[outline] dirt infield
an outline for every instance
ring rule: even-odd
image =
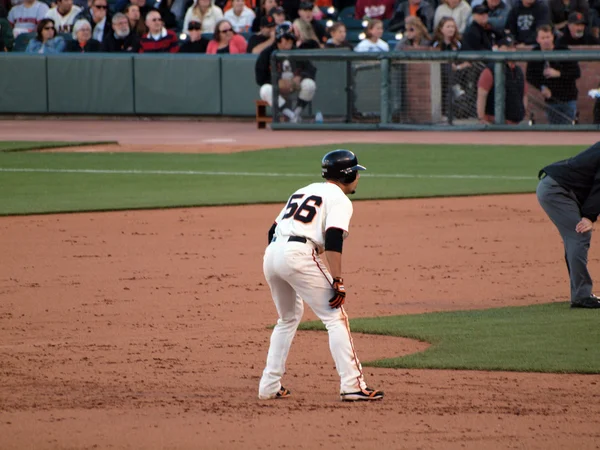
[[[386,391],[386,400],[375,404],[342,404],[337,398],[338,380],[324,333],[299,332],[291,351],[285,382],[294,397],[282,401],[260,402],[255,396],[276,314],[261,269],[268,227],[278,211],[279,205],[13,217],[0,217],[0,395],[0,449],[330,449],[600,449],[600,377],[594,376],[455,371],[366,369],[367,382]],[[357,317],[519,305],[566,300],[568,285],[559,238],[531,194],[447,199],[356,202],[350,238],[344,248],[349,317]],[[408,339],[354,335],[358,356],[365,361],[423,350],[428,346]],[[592,252],[590,265],[593,275],[600,265]],[[131,138],[122,145],[149,145]],[[39,131],[28,139],[51,139]],[[373,141],[380,142],[378,133],[366,133]],[[308,308],[304,319],[315,318]],[[594,142],[591,134],[579,138]],[[307,143],[317,138],[307,133]]]

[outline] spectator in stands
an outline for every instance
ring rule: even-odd
[[[137,5],[142,19],[145,20],[145,15],[152,9],[150,5],[146,5],[146,0],[117,0],[115,6],[115,11],[119,12],[121,11],[125,12],[125,9],[128,4]]]
[[[198,21],[202,24],[202,33],[213,33],[217,22],[223,19],[223,12],[219,7],[214,5],[214,0],[193,0],[196,2],[187,10],[184,21],[184,29],[187,30],[187,26],[190,20],[194,19]]]
[[[557,46],[565,47],[566,46],[581,46],[592,45],[596,46],[600,45],[600,39],[597,38],[590,33],[586,31],[586,18],[581,12],[573,12],[569,15],[568,24],[564,29],[564,34],[557,40]]]
[[[404,31],[406,27],[405,24],[406,19],[411,16],[416,16],[421,20],[428,30],[433,30],[434,7],[426,0],[407,0],[405,1],[401,1],[397,6],[388,27],[389,31]]]
[[[418,17],[411,16],[406,19],[406,28],[403,36],[401,40],[396,43],[395,50],[400,51],[411,49],[423,49],[429,47],[431,44],[431,38],[427,30],[422,22]]]
[[[550,16],[547,4],[542,0],[520,0],[511,10],[508,16],[506,25],[517,44],[517,48],[530,47],[536,43],[536,31],[539,27],[550,23]]]
[[[81,13],[77,15],[75,20],[84,19],[88,21],[93,26],[92,34],[92,38],[99,42],[102,42],[105,36],[111,33],[112,29],[109,24],[111,19],[108,13],[108,5],[107,0],[91,0],[90,8],[82,11]]]
[[[13,7],[8,14],[8,19],[13,29],[13,34],[15,38],[22,33],[26,33],[35,32],[38,24],[45,16],[49,9],[45,3],[35,0],[23,0],[23,3]]]
[[[161,15],[163,22],[163,26],[168,29],[174,30],[177,29],[177,19],[176,15],[173,11],[181,11],[178,16],[183,17],[183,8],[185,5],[181,3],[176,3],[177,0],[157,0],[154,4],[154,9],[158,10]]]
[[[380,20],[389,19],[393,18],[395,2],[394,0],[357,0],[355,7],[355,15],[356,19],[378,19]]]
[[[526,78],[528,82],[540,91],[546,102],[546,115],[550,124],[571,124],[575,120],[576,114],[578,92],[576,81],[581,75],[579,64],[574,61],[532,61],[527,64]],[[532,50],[547,52],[557,50],[569,50],[565,47],[555,45],[553,31],[551,25],[543,25],[537,29],[537,44]]]
[[[301,115],[303,110],[313,98],[316,90],[316,85],[315,81],[316,69],[309,61],[286,60],[278,61],[277,72],[279,76],[278,86],[279,90],[278,105],[282,115],[292,122],[301,122]],[[277,26],[275,32],[275,42],[272,46],[265,49],[258,57],[255,68],[256,81],[260,88],[260,97],[270,105],[273,105],[273,87],[271,83],[271,69],[270,65],[271,55],[275,50],[286,51],[294,49],[294,44],[296,40],[291,23],[286,22]],[[294,106],[292,95],[297,93],[297,100]]]
[[[494,37],[493,32],[488,27],[488,8],[483,4],[475,6],[472,10],[472,22],[467,28],[463,36],[462,42],[463,46],[463,50],[477,51],[486,50],[492,50]]]
[[[171,30],[167,30],[163,25],[162,18],[159,12],[155,10],[151,10],[146,16],[146,25],[149,31],[141,39],[140,53],[177,53],[179,49],[177,35]]]
[[[286,21],[286,17],[285,12],[282,7],[275,7],[270,10],[269,15],[273,17],[274,20],[276,25],[279,25]]]
[[[112,18],[112,28],[113,32],[108,34],[104,39],[101,47],[103,52],[117,52],[138,53],[140,46],[140,38],[135,32],[130,29],[129,23],[127,17],[121,13],[117,13]]]
[[[595,38],[600,38],[600,0],[589,0],[590,14],[589,20],[590,32]]]
[[[293,26],[294,33],[297,39],[296,44],[297,47],[306,49],[307,48],[320,48],[319,39],[310,23],[306,22],[301,18],[299,18],[294,21]]]
[[[464,0],[443,0],[443,3],[440,4],[435,11],[433,25],[435,29],[443,17],[452,17],[455,21],[458,28],[458,32],[462,34],[465,30],[471,17],[471,6]]]
[[[307,28],[301,25],[300,21],[311,27],[316,38],[315,40],[321,45],[327,41],[327,35],[325,27],[320,23],[314,19],[313,12],[313,3],[306,1],[300,3],[298,11],[298,18],[294,22],[295,28],[299,29],[306,30],[307,34],[311,34]]]
[[[578,12],[583,14],[586,18],[590,15],[590,10],[588,0],[549,0],[550,18],[555,30],[562,31],[566,26],[570,14],[574,12]]]
[[[244,0],[232,0],[232,8],[224,13],[224,18],[228,20],[232,25],[236,33],[249,32],[256,15],[253,10],[246,6]]]
[[[279,0],[278,2],[283,9],[286,13],[286,16],[289,21],[293,23],[299,16],[298,14],[299,4],[307,0]]]
[[[78,19],[73,26],[73,40],[66,42],[65,52],[77,52],[81,53],[94,52],[99,52],[101,47],[101,43],[92,38],[92,27],[88,21],[84,19]]]
[[[510,11],[510,7],[502,0],[485,0],[481,3],[488,7],[488,18],[487,27],[490,28],[495,36],[502,36],[505,32],[508,15]]]
[[[366,30],[366,38],[359,42],[353,50],[357,52],[385,52],[389,51],[389,44],[381,39],[384,31],[382,21],[377,19],[369,21]]]
[[[437,25],[434,32],[432,47],[441,51],[459,51],[462,47],[461,36],[455,21],[452,17],[443,17]]]
[[[346,27],[343,22],[335,22],[329,29],[329,33],[331,37],[325,44],[325,48],[330,49],[334,48],[346,50],[353,50],[352,46],[346,39],[347,32]]]
[[[251,36],[248,42],[247,53],[259,54],[266,48],[274,44],[275,40],[275,29],[276,25],[273,16],[265,16],[261,18],[261,24],[260,31]]]
[[[506,124],[518,124],[524,119],[527,107],[527,87],[522,69],[512,61],[507,61],[504,66],[504,97],[505,101],[504,114]],[[495,123],[495,100],[494,77],[494,63],[490,63],[482,72],[479,78],[477,88],[477,115],[480,122],[486,124],[491,124]],[[516,51],[514,40],[510,36],[506,36],[498,40],[497,45],[497,50],[503,52]]]
[[[187,32],[189,39],[184,42],[179,49],[179,53],[206,53],[209,42],[210,41],[202,36],[202,28],[201,23],[195,20],[191,20],[188,24],[188,28]]]
[[[141,19],[140,10],[138,5],[130,4],[124,8],[124,13],[128,19],[130,28],[132,30],[140,37],[147,33],[147,29],[144,20]]]
[[[244,37],[238,34],[234,31],[231,23],[228,20],[224,19],[218,22],[214,30],[213,39],[208,43],[206,54],[241,54],[246,53],[247,43]]]
[[[25,51],[26,53],[45,54],[54,54],[62,52],[65,48],[65,42],[63,37],[57,35],[53,20],[47,18],[41,20],[37,27],[37,33],[36,37],[30,40]]]
[[[259,31],[261,22],[260,21],[262,17],[266,17],[273,14],[273,8],[279,8],[284,15],[285,19],[285,13],[283,9],[278,6],[277,0],[261,0],[260,7],[255,12],[256,16],[253,22],[251,30],[255,33]]]
[[[55,7],[50,9],[46,14],[46,18],[53,19],[57,33],[72,33],[73,25],[75,21],[75,17],[83,10],[79,6],[73,5],[73,0],[57,0]]]

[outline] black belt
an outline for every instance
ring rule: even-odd
[[[295,242],[306,243],[308,242],[307,238],[298,236],[288,236],[290,237],[286,240],[289,242]],[[275,242],[277,238],[275,236],[272,240],[272,242]]]

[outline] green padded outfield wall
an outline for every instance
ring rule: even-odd
[[[221,115],[221,76],[219,55],[163,55],[138,55],[134,59],[135,113],[140,114],[158,114]]]
[[[46,72],[46,58],[41,55],[32,55],[0,53],[0,113],[39,113],[44,114],[48,112],[48,106]]]
[[[222,103],[222,114],[234,116],[251,116],[255,115],[255,100],[259,99],[259,87],[256,83],[255,78],[255,65],[258,55],[222,55],[221,61]]]
[[[347,102],[346,91],[346,81],[347,77],[346,70],[346,63],[335,61],[315,61],[314,64],[317,69],[316,80],[317,88],[315,96],[313,99],[312,111],[315,115],[317,111],[321,111],[324,116],[332,115],[339,116],[345,115]]]
[[[134,114],[133,83],[132,85],[133,70],[132,57],[128,55],[105,54],[100,57],[76,54],[62,54],[47,56],[48,74],[48,108],[50,113],[116,114]]]

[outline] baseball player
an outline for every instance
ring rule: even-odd
[[[541,206],[558,229],[562,237],[565,250],[565,258],[570,279],[571,308],[600,308],[600,299],[592,294],[593,283],[587,267],[592,228],[600,213],[600,142],[598,142],[572,158],[554,163],[543,168],[539,173],[540,181],[537,188],[537,196]]]
[[[292,393],[281,385],[281,379],[285,371],[285,364],[295,333],[303,314],[303,299],[307,303],[327,328],[331,353],[341,380],[340,396],[343,401],[365,401],[382,399],[385,393],[367,387],[361,365],[355,351],[349,327],[348,317],[343,307],[346,294],[342,277],[342,256],[343,242],[348,233],[353,207],[347,195],[355,192],[359,179],[358,171],[366,169],[358,163],[356,156],[348,150],[335,150],[326,154],[322,161],[322,175],[326,182],[311,184],[296,191],[289,199],[269,231],[269,244],[265,252],[263,268],[279,317],[272,334],[266,364],[259,386],[259,399],[275,399],[289,397]],[[323,253],[328,264],[329,270],[321,257]]]

